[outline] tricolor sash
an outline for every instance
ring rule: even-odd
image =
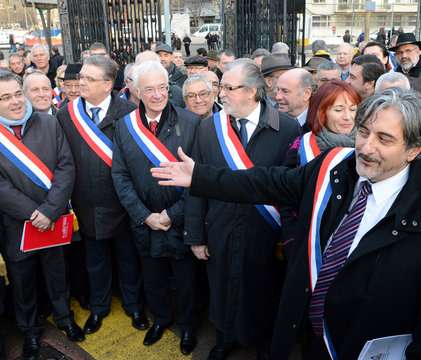
[[[41,188],[47,191],[51,188],[53,178],[53,174],[47,166],[26,146],[20,141],[7,129],[2,125],[0,125],[0,152],[15,166],[23,173],[34,183]]]
[[[86,112],[81,98],[79,97],[68,104],[68,108],[70,117],[78,132],[90,148],[111,168],[112,163],[112,142],[98,127],[91,119]]]
[[[225,159],[229,167],[233,170],[248,169],[254,167],[253,163],[246,153],[239,139],[235,133],[231,125],[229,116],[225,112],[223,109],[221,111],[213,114],[213,119],[219,143]],[[281,222],[279,211],[274,206],[268,205],[260,205],[255,205],[255,206],[264,219],[276,230],[280,230]]]
[[[310,282],[312,292],[314,291],[322,263],[322,255],[320,243],[320,228],[322,217],[330,198],[332,194],[332,189],[330,183],[330,171],[342,161],[352,155],[355,150],[352,148],[342,148],[338,147],[331,150],[323,161],[317,178],[316,187],[313,202],[313,207],[310,227],[308,239],[308,254]],[[330,355],[332,359],[336,360],[337,357],[331,341],[325,321],[324,322],[324,333],[323,337]]]
[[[314,133],[312,132],[307,132],[307,133],[303,135],[300,144],[299,150],[298,150],[300,158],[300,164],[302,167],[319,155],[321,152],[317,144],[316,137]]]
[[[147,128],[143,124],[141,118],[139,108],[124,116],[124,120],[129,132],[140,149],[155,167],[159,167],[161,162],[175,162],[179,161],[175,157],[159,139]]]
[[[56,87],[52,90],[52,94],[53,98],[52,101],[55,106],[60,107],[62,101],[61,96],[61,92],[58,87]]]

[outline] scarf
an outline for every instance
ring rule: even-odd
[[[0,116],[0,124],[1,124],[10,129],[11,126],[15,126],[22,125],[22,131],[26,123],[31,116],[33,111],[33,109],[31,103],[27,100],[25,100],[25,113],[22,119],[18,120],[10,120]]]
[[[326,128],[322,128],[322,130],[317,134],[316,138],[317,144],[319,147],[321,152],[336,147],[355,147],[355,142],[356,128],[354,127],[350,134],[337,134],[332,132]]]

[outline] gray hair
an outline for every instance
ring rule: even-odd
[[[389,87],[395,87],[400,88],[404,90],[410,90],[411,86],[409,81],[408,79],[404,74],[396,72],[389,72],[380,76],[377,81],[375,87],[375,93],[380,93],[384,90],[382,86],[383,86],[385,82],[390,83],[392,86]]]
[[[146,74],[153,73],[159,73],[164,76],[167,82],[168,82],[168,73],[167,71],[160,62],[154,61],[146,61],[136,66],[133,72],[132,76],[135,87],[139,88],[139,82],[140,78]]]
[[[35,51],[36,50],[40,49],[45,53],[46,53],[49,58],[50,56],[50,54],[48,50],[45,46],[40,44],[37,44],[33,46],[31,50],[31,55],[32,57]]]
[[[25,74],[23,78],[23,91],[26,92],[29,84],[27,84],[31,81],[29,80],[35,77],[40,77],[47,80],[51,88],[51,82],[50,80],[42,71],[38,70],[34,70],[34,71],[26,73]]]
[[[240,58],[227,65],[226,72],[234,69],[241,66],[243,78],[243,85],[250,88],[256,88],[256,92],[255,99],[257,102],[262,100],[265,96],[265,92],[266,84],[263,76],[260,69],[253,60],[250,59]]]
[[[212,84],[209,80],[207,76],[207,75],[198,73],[188,77],[185,81],[183,85],[182,90],[183,97],[186,97],[187,93],[187,88],[192,84],[200,82],[204,83],[206,86],[208,91],[211,92],[212,90]]]
[[[127,80],[129,71],[132,69],[135,64],[133,63],[129,63],[125,66],[124,71],[124,80]]]
[[[308,71],[303,71],[301,75],[300,73],[300,82],[303,90],[304,89],[309,87],[312,88],[313,86],[313,79],[312,74]]]
[[[8,60],[10,65],[10,63],[11,59],[16,58],[18,58],[23,65],[24,61],[24,58],[20,55],[17,53],[13,53],[9,55],[9,59]]]
[[[114,82],[117,76],[118,71],[119,67],[117,63],[115,61],[108,57],[101,55],[92,55],[84,59],[83,64],[84,65],[92,65],[101,68],[103,71],[105,80],[109,80]]]
[[[317,68],[317,73],[319,73],[321,71],[327,71],[336,70],[340,72],[341,72],[341,70],[340,66],[332,61],[325,61],[321,63],[320,64]]]
[[[137,54],[135,60],[135,64],[140,64],[146,61],[155,61],[160,62],[160,59],[158,54],[153,51],[149,50],[146,50],[142,52]]]
[[[391,108],[396,109],[401,114],[401,118],[405,144],[407,149],[410,149],[416,147],[421,147],[421,99],[413,90],[404,90],[397,88],[390,88],[380,94],[376,94],[366,99],[359,105],[355,119],[357,128],[363,125],[375,116],[379,111]]]
[[[19,85],[22,86],[22,81],[21,77],[15,74],[8,70],[2,69],[0,69],[0,82],[5,82],[14,81],[18,82]]]
[[[323,40],[317,40],[313,41],[313,42],[311,46],[312,48],[312,52],[314,55],[317,51],[322,50],[328,51],[328,48],[326,42]]]

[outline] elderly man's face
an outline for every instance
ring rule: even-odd
[[[401,171],[410,161],[414,160],[417,155],[420,151],[420,148],[407,149],[404,138],[402,123],[402,117],[400,113],[397,109],[391,107],[383,110],[379,110],[374,116],[358,128],[355,147],[356,151],[356,168],[359,175],[368,179],[373,182],[381,181],[391,177]]]
[[[75,80],[65,80],[64,83],[64,91],[66,95],[70,102],[71,101],[75,100],[76,98],[80,96],[80,84],[78,79],[73,79]]]
[[[208,71],[208,69],[206,66],[198,65],[190,65],[186,67],[187,75],[190,76],[195,75],[193,74],[203,73]]]
[[[52,91],[51,84],[49,79],[42,76],[34,75],[30,75],[26,82],[25,95],[32,105],[37,111],[45,112],[49,110],[51,106],[52,96]]]
[[[341,75],[339,70],[332,69],[334,70],[320,70],[318,71],[316,76],[316,80],[318,87],[319,87],[328,82],[334,80],[341,80]]]
[[[145,74],[140,77],[139,78],[137,93],[139,98],[143,103],[145,107],[147,114],[153,116],[160,114],[164,109],[168,102],[168,81],[164,75],[159,72],[154,72]]]
[[[16,74],[20,75],[23,72],[24,68],[24,62],[22,57],[21,57],[14,56],[9,59],[9,64],[10,70]]]
[[[80,79],[79,83],[80,85],[80,93],[83,98],[94,105],[98,104],[104,100],[111,92],[113,88],[113,82],[105,78],[105,74],[103,69],[101,67],[89,64],[83,65],[79,75]]]
[[[0,81],[0,116],[1,116],[9,120],[19,120],[23,118],[26,110],[24,93],[20,84],[14,80],[9,81]]]
[[[352,47],[346,44],[343,44],[338,47],[338,51],[336,56],[336,60],[337,64],[343,67],[349,66],[351,63],[353,55]]]
[[[408,45],[401,45],[396,52],[396,57],[398,62],[401,66],[404,71],[407,72],[412,68],[418,63],[421,52],[420,48],[416,45],[410,44],[406,44]]]
[[[43,69],[47,67],[49,62],[49,56],[45,49],[38,47],[32,51],[31,56],[32,60],[38,69]]]
[[[308,102],[311,95],[311,88],[303,88],[300,78],[297,76],[291,76],[291,73],[287,72],[278,78],[277,85],[277,90],[275,98],[278,104],[278,109],[280,112],[284,112],[288,113],[291,117],[296,117],[302,113],[308,106]]]
[[[188,109],[192,112],[198,115],[202,118],[209,117],[212,113],[212,108],[214,101],[214,97],[211,91],[210,92],[205,83],[201,81],[197,81],[188,85],[186,88],[186,95],[184,100]]]

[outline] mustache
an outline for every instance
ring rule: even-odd
[[[377,159],[373,157],[360,153],[359,155],[358,153],[358,158],[363,160],[363,161],[376,163],[380,163],[381,162]]]

